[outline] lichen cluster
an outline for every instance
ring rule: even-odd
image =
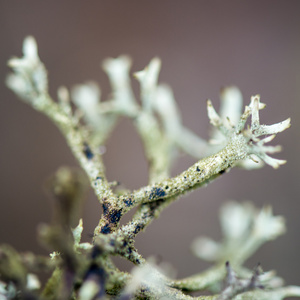
[[[208,141],[203,140],[184,126],[170,87],[157,83],[161,64],[159,58],[154,58],[144,70],[134,74],[140,85],[140,101],[137,101],[131,87],[130,74],[131,60],[125,56],[104,60],[103,67],[109,78],[113,93],[107,101],[100,101],[101,92],[97,84],[92,82],[76,86],[69,92],[66,87],[59,88],[56,102],[48,94],[48,81],[46,69],[38,56],[36,43],[33,37],[26,37],[23,47],[24,57],[10,59],[8,64],[14,71],[7,77],[7,85],[24,101],[50,118],[62,133],[84,173],[66,167],[62,168],[49,180],[47,185],[56,205],[52,224],[39,225],[39,238],[50,251],[49,258],[28,253],[19,253],[8,245],[0,246],[0,299],[77,299],[81,300],[104,299],[237,299],[281,299],[291,296],[300,296],[300,288],[295,286],[284,287],[282,279],[276,276],[274,271],[263,272],[259,265],[253,272],[242,265],[264,243],[286,232],[283,217],[273,216],[270,206],[257,211],[250,203],[229,202],[221,209],[220,220],[224,238],[222,242],[216,242],[204,237],[197,238],[191,247],[197,257],[213,262],[212,268],[184,279],[173,279],[168,276],[164,267],[144,258],[134,246],[135,237],[160,215],[161,211],[184,194],[207,184],[236,166],[248,169],[261,168],[265,163],[276,169],[286,161],[273,158],[269,155],[280,151],[280,146],[266,146],[276,135],[290,126],[290,119],[271,125],[260,124],[259,111],[265,107],[258,95],[252,97],[249,105],[242,111],[242,95],[236,87],[229,87],[222,90],[220,113],[215,112],[211,100],[207,101],[208,116],[214,128]],[[149,165],[148,185],[132,192],[119,190],[116,182],[107,182],[102,156],[107,139],[116,125],[121,116],[131,120],[140,136]],[[81,243],[83,222],[79,217],[81,203],[88,185],[93,188],[103,212],[98,224],[94,231],[92,243]],[[192,156],[198,161],[176,177],[170,177],[170,167],[180,151]],[[120,271],[111,260],[111,256],[120,256],[133,263],[134,267],[131,273]],[[133,208],[137,209],[126,225],[120,225],[121,218]],[[45,270],[51,275],[43,287],[37,274]],[[188,294],[194,291],[206,291],[204,296],[193,297]],[[74,222],[79,225],[72,230]]]

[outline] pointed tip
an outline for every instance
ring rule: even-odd
[[[134,72],[133,74],[133,78],[134,78],[139,81],[143,79],[142,78],[146,75],[145,74],[146,69],[143,69],[145,70]]]
[[[121,71],[119,70],[124,70],[129,71],[132,65],[132,60],[130,56],[126,55],[120,55],[119,57],[115,58],[113,58],[109,57],[103,60],[101,64],[102,69],[107,73],[109,73],[113,71],[116,72],[116,70]]]
[[[287,119],[277,124],[280,124],[280,129],[278,130],[281,130],[277,132],[279,132],[283,131],[291,127],[291,118],[287,118]]]
[[[287,160],[282,160],[276,159],[276,163],[275,161],[274,165],[270,165],[275,169],[277,169],[281,166],[287,163]]]
[[[161,65],[161,60],[158,56],[154,56],[156,57],[152,58],[149,64],[156,64],[159,68]]]
[[[17,67],[20,63],[20,59],[16,58],[17,57],[12,57],[12,58],[8,60],[7,65],[8,67],[12,68]]]
[[[69,93],[68,89],[64,86],[60,86],[57,90],[58,99],[63,102],[69,102]]]
[[[23,52],[24,56],[28,57],[29,58],[36,59],[38,56],[37,44],[35,38],[32,36],[28,36],[24,39],[23,46]]]

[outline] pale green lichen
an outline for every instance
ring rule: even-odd
[[[80,218],[78,226],[72,230],[74,241],[74,250],[80,252],[80,249],[86,250],[90,250],[92,248],[92,244],[88,243],[79,243],[81,242],[81,238],[83,229],[83,222]]]
[[[66,87],[59,88],[57,103],[48,95],[48,82],[46,70],[38,55],[36,42],[33,37],[26,37],[23,47],[24,58],[12,58],[8,64],[14,71],[7,79],[7,85],[27,103],[50,118],[60,130],[79,164],[84,171],[103,209],[103,213],[94,232],[93,244],[80,242],[84,224],[80,218],[78,226],[71,230],[74,219],[78,223],[77,209],[83,196],[84,180],[77,171],[66,168],[61,168],[50,181],[49,188],[56,201],[56,217],[52,225],[41,225],[39,229],[40,239],[52,253],[50,257],[31,256],[30,264],[27,257],[6,246],[0,247],[0,298],[13,299],[17,293],[36,299],[127,299],[135,297],[139,299],[207,299],[282,299],[289,296],[300,296],[299,287],[282,287],[282,280],[272,272],[262,273],[257,270],[254,274],[242,265],[262,244],[279,236],[286,230],[282,217],[273,216],[269,206],[259,212],[249,204],[229,203],[221,211],[221,222],[224,238],[220,244],[207,238],[199,238],[193,245],[193,251],[199,257],[215,263],[208,270],[184,279],[171,279],[138,252],[134,245],[135,236],[147,227],[171,203],[186,193],[207,184],[235,166],[251,169],[267,164],[275,168],[286,162],[269,156],[282,149],[278,146],[266,146],[276,135],[290,126],[290,119],[270,126],[260,124],[259,111],[265,107],[258,95],[253,97],[242,114],[242,94],[235,86],[222,89],[220,113],[215,112],[211,101],[207,100],[207,109],[210,122],[214,127],[207,142],[184,126],[171,89],[157,82],[162,61],[155,57],[145,69],[134,74],[140,85],[140,104],[136,99],[132,90],[130,76],[131,60],[126,56],[106,59],[102,65],[109,78],[113,93],[107,101],[101,101],[101,89],[93,82],[75,86],[70,93]],[[142,141],[149,166],[148,185],[134,191],[114,191],[115,182],[109,183],[106,178],[104,165],[101,156],[107,139],[121,116],[129,118],[134,125]],[[180,150],[200,160],[179,175],[170,178],[170,168]],[[32,289],[38,288],[38,280],[31,274],[44,269],[53,272],[39,297]],[[115,254],[122,257],[137,265],[131,273],[119,271],[111,259]],[[191,297],[186,292],[211,290],[212,296]],[[136,211],[131,220],[121,226],[120,221],[125,214],[136,207]],[[227,286],[222,290],[221,283],[227,277]],[[267,290],[260,290],[261,285],[268,286]],[[251,116],[250,126],[245,125]]]

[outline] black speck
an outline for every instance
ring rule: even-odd
[[[144,214],[143,212],[142,218],[143,220],[148,218],[151,217],[151,212],[145,212]]]
[[[109,205],[107,203],[103,203],[102,206],[103,210],[103,214],[106,215],[108,213],[108,209]]]
[[[122,209],[112,209],[110,212],[108,217],[109,217],[111,223],[117,223],[120,219],[122,215],[121,212],[122,214]]]
[[[221,175],[225,173],[225,170],[222,170],[218,173]]]
[[[199,172],[201,171],[197,165],[196,171]]]
[[[111,232],[111,228],[110,228],[109,224],[106,224],[103,228],[102,226],[101,233],[105,234],[109,234]]]
[[[86,274],[85,279],[91,275],[95,275],[101,277],[99,278],[103,278],[105,273],[103,269],[98,266],[97,265],[96,263],[92,263],[88,270]]]
[[[160,197],[164,197],[166,193],[165,192],[162,188],[153,188],[150,193],[149,200],[151,200],[158,197],[158,198]]]
[[[123,201],[126,206],[128,207],[132,206],[133,202],[131,198],[127,198],[129,199],[124,199]]]
[[[86,142],[85,142],[83,146],[83,152],[88,160],[91,160],[94,156],[94,155],[89,146]]]
[[[96,180],[102,180],[102,177],[98,176],[97,178],[96,176]]]
[[[144,227],[146,225],[142,224],[137,224],[139,225],[136,225],[134,232],[134,234],[136,234],[141,231]]]
[[[96,296],[96,298],[100,298],[103,296],[104,296],[105,291],[104,287],[107,275],[104,269],[96,264],[97,263],[92,263],[89,268],[84,277],[84,280],[89,280],[89,278],[93,278],[97,283],[99,287],[99,291]]]
[[[159,200],[152,202],[148,203],[150,209],[149,216],[153,217],[156,209],[157,208],[166,200],[163,199],[159,199]]]
[[[91,253],[92,259],[94,259],[101,255],[103,252],[101,248],[97,246],[94,246]]]
[[[166,191],[168,188],[169,190],[169,186],[165,186]]]
[[[150,291],[149,288],[143,288],[142,290],[141,288],[141,293],[148,293]]]

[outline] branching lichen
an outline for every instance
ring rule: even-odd
[[[267,164],[276,169],[286,161],[269,156],[281,150],[280,146],[266,146],[276,135],[290,126],[290,119],[271,125],[260,124],[259,111],[265,107],[258,95],[252,97],[249,105],[242,111],[242,95],[236,87],[229,87],[222,90],[220,114],[216,112],[211,101],[207,100],[207,110],[210,123],[214,126],[209,142],[202,139],[183,125],[179,111],[170,88],[157,82],[161,65],[159,58],[154,58],[145,69],[134,74],[140,85],[140,103],[136,100],[131,87],[130,74],[131,60],[125,56],[104,60],[103,67],[109,78],[112,89],[111,97],[106,101],[100,101],[101,91],[97,84],[93,82],[75,86],[70,93],[65,86],[58,89],[58,101],[54,101],[48,93],[48,82],[46,70],[38,55],[36,42],[33,37],[26,37],[23,47],[24,57],[10,59],[8,64],[14,71],[7,77],[7,85],[24,101],[50,118],[64,136],[71,150],[84,172],[99,201],[103,213],[94,232],[93,243],[81,243],[83,221],[78,219],[78,209],[85,190],[85,177],[76,170],[61,168],[48,184],[52,196],[56,199],[56,213],[52,224],[39,226],[39,237],[51,253],[49,257],[21,254],[6,245],[0,246],[0,297],[4,299],[26,298],[37,299],[130,299],[135,297],[139,299],[280,299],[290,296],[300,296],[300,287],[282,287],[282,280],[271,271],[264,273],[258,269],[253,273],[242,265],[264,243],[284,233],[285,227],[282,217],[273,216],[270,206],[258,211],[249,204],[228,203],[221,211],[221,221],[224,239],[221,244],[206,238],[198,238],[193,245],[194,254],[215,264],[208,270],[184,279],[171,279],[138,252],[134,245],[134,238],[158,217],[163,209],[186,193],[205,185],[236,166],[251,169]],[[129,118],[134,125],[142,141],[149,168],[148,185],[134,191],[117,192],[112,189],[113,184],[107,181],[101,155],[107,139],[121,116]],[[198,161],[179,175],[170,177],[170,168],[179,150],[195,157]],[[136,265],[131,273],[119,271],[110,258],[116,255],[123,257]],[[47,283],[41,290],[37,277],[33,274],[42,270],[52,272]],[[209,290],[212,296],[190,297],[187,292]],[[131,220],[121,226],[120,222],[123,216],[136,207],[136,211]],[[227,277],[226,286],[222,288],[223,279]],[[74,222],[78,224],[73,230]]]

